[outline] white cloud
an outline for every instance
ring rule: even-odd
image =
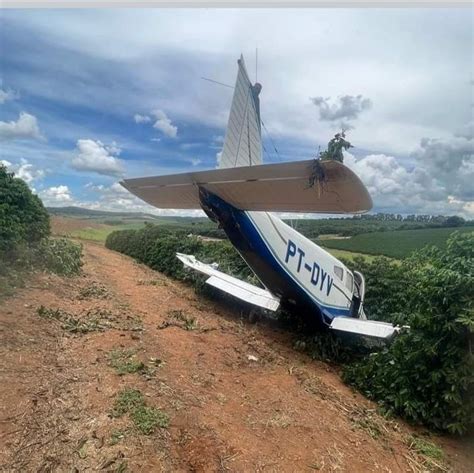
[[[29,163],[25,160],[22,159],[22,163],[20,164],[15,172],[16,176],[24,180],[27,184],[31,184],[33,181],[38,180],[43,178],[45,173],[42,169],[38,169],[33,166],[33,164]]]
[[[72,204],[73,200],[71,193],[67,185],[60,185],[58,186],[53,186],[41,191],[38,195],[42,200],[45,205],[50,206],[68,204]]]
[[[190,161],[192,165],[192,166],[196,166],[202,163],[202,160],[198,158],[191,158]]]
[[[149,213],[159,215],[198,216],[205,216],[202,210],[181,210],[159,209],[147,204],[136,197],[123,187],[117,181],[110,186],[106,186],[101,184],[97,185],[93,183],[88,183],[85,187],[89,192],[93,192],[97,194],[97,200],[86,202],[79,204],[83,207],[94,209],[117,211],[132,211]]]
[[[360,95],[355,96],[347,95],[340,96],[335,100],[333,100],[329,97],[314,97],[309,100],[319,109],[319,116],[320,120],[334,123],[338,121],[338,126],[347,130],[353,128],[348,122],[357,119],[362,112],[371,108],[372,104],[371,100]]]
[[[474,139],[463,136],[453,136],[447,139],[437,139],[423,138],[417,151],[413,153],[417,166],[426,169],[427,173],[440,182],[445,189],[447,194],[454,196],[454,198],[462,200],[474,200]]]
[[[43,178],[45,174],[43,170],[37,168],[26,160],[22,158],[20,161],[20,164],[14,164],[10,162],[5,160],[1,160],[0,162],[6,166],[11,171],[15,173],[15,177],[20,178],[30,185],[35,181]]]
[[[10,90],[5,90],[1,88],[0,89],[0,104],[2,104],[10,100],[14,100],[18,98],[18,94],[14,91]]]
[[[184,150],[189,150],[200,147],[201,145],[201,143],[197,142],[193,143],[193,142],[189,143],[181,143],[179,147]]]
[[[414,162],[408,167],[395,157],[383,154],[373,154],[357,159],[350,153],[344,153],[346,165],[353,169],[367,187],[373,199],[375,209],[381,211],[406,213],[447,214],[460,213],[469,218],[474,218],[474,186],[474,140],[454,136],[447,140],[423,138],[417,151],[412,155]]]
[[[269,129],[293,138],[316,141],[325,141],[334,127],[330,122],[318,122],[314,107],[307,101],[311,96],[334,97],[345,94],[369,96],[378,107],[360,116],[354,141],[365,149],[394,153],[413,149],[423,136],[439,136],[456,129],[472,115],[469,101],[472,91],[468,81],[472,52],[472,19],[458,8],[441,10],[434,9],[377,10],[339,9],[288,10],[239,9],[145,11],[138,9],[132,11],[112,10],[84,12],[79,18],[74,12],[65,10],[27,15],[20,11],[8,11],[2,16],[18,37],[35,37],[49,45],[48,52],[40,58],[33,49],[22,56],[25,65],[40,73],[35,75],[15,73],[15,85],[29,94],[107,111],[130,119],[129,110],[146,110],[152,97],[161,97],[153,106],[172,112],[174,120],[190,120],[202,124],[223,127],[227,120],[232,91],[197,80],[199,76],[208,76],[225,83],[233,83],[236,71],[236,59],[242,51],[247,58],[250,76],[254,81],[253,56],[257,42],[260,50],[259,79],[263,84],[262,99],[262,115]],[[131,21],[143,27],[130,34],[122,34]],[[78,67],[70,68],[63,57],[71,51]],[[109,81],[94,81],[89,78],[109,75],[114,77],[112,88]],[[262,24],[271,24],[273,28],[262,28]],[[454,87],[442,87],[449,81]],[[329,33],[338,28],[338,35]],[[106,40],[97,41],[98,34]]]
[[[224,138],[225,139],[223,135],[214,135],[211,140],[209,147],[209,148],[213,149],[222,150],[224,142]]]
[[[134,117],[135,122],[139,124],[148,123],[154,120],[153,127],[154,128],[160,131],[165,135],[174,139],[177,135],[178,130],[177,126],[173,125],[171,121],[163,110],[157,109],[151,112],[151,114],[154,118],[147,115],[135,114]],[[159,139],[152,139],[152,141],[159,141]]]
[[[4,141],[18,139],[43,139],[39,129],[36,117],[25,112],[21,112],[17,121],[4,122],[0,120],[0,141]]]
[[[153,125],[154,128],[157,129],[167,136],[169,137],[176,138],[178,130],[177,126],[173,125],[170,119],[169,119],[164,111],[157,109],[152,112],[152,115],[157,119]]]
[[[10,33],[7,39],[14,45],[23,37],[37,37],[48,53],[39,57],[32,48],[23,55],[24,70],[12,70],[12,83],[26,94],[67,105],[87,106],[101,113],[105,110],[115,117],[131,121],[134,111],[166,110],[179,125],[180,138],[186,121],[193,127],[214,127],[212,133],[221,133],[227,121],[233,91],[195,79],[204,75],[225,83],[234,83],[237,59],[241,51],[246,55],[250,78],[254,80],[253,57],[256,40],[260,50],[259,79],[263,84],[261,100],[262,116],[280,151],[293,146],[307,149],[328,142],[341,110],[339,96],[355,97],[355,112],[363,108],[362,101],[369,96],[377,106],[358,115],[357,130],[348,138],[357,148],[367,150],[358,167],[371,180],[376,202],[389,208],[392,200],[400,206],[393,211],[451,209],[473,200],[468,193],[472,183],[472,161],[469,155],[459,161],[455,156],[468,142],[452,138],[451,133],[460,130],[458,138],[469,138],[473,131],[460,129],[472,116],[471,97],[473,84],[468,82],[472,51],[472,20],[458,9],[399,10],[387,12],[382,10],[271,10],[172,11],[113,10],[86,12],[80,17],[66,10],[26,15],[20,11],[4,12]],[[140,175],[157,173],[159,162],[142,153],[143,161],[129,160],[126,171]],[[48,123],[48,138],[51,130],[63,139],[65,134],[75,132],[74,138],[91,135],[76,132],[77,124],[54,126]],[[3,154],[11,161],[33,153],[48,155],[36,143],[28,153]],[[318,120],[319,111],[307,98],[322,97],[323,115],[334,120]],[[155,124],[154,115],[147,113],[136,115],[133,119],[150,127]],[[144,27],[125,37],[122,32],[131,19]],[[156,121],[167,119],[161,123],[172,135],[175,124],[163,113]],[[77,67],[71,69],[63,57],[74,53]],[[327,33],[344,23],[337,36]],[[215,140],[210,147],[220,152],[221,145]],[[30,145],[21,141],[7,145],[16,147]],[[270,22],[274,28],[261,28],[262,22]],[[5,48],[5,55],[14,54],[15,48]],[[438,137],[420,144],[421,137]],[[113,77],[113,88],[108,80],[91,79]],[[98,31],[107,41],[97,42]],[[295,159],[289,150],[284,157]],[[247,31],[253,31],[256,36],[250,38]],[[414,186],[404,185],[403,178]],[[400,35],[400,24],[406,34]],[[418,146],[417,154],[409,155]]]
[[[220,166],[221,161],[222,157],[222,151],[220,151],[216,153],[216,168],[219,168]]]
[[[134,116],[134,120],[137,124],[146,123],[150,122],[152,118],[146,115],[136,114]]]
[[[89,139],[79,139],[77,142],[77,153],[73,158],[71,163],[73,168],[80,171],[87,171],[110,176],[121,176],[124,172],[121,161],[113,154],[118,155],[121,151],[114,142],[109,146],[105,146],[102,142]]]

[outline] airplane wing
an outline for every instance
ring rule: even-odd
[[[388,323],[364,319],[360,319],[342,316],[338,316],[333,319],[330,328],[336,331],[359,335],[365,337],[376,339],[383,339],[388,341],[400,332],[401,328]],[[410,327],[402,327],[406,329]]]
[[[212,265],[202,263],[193,256],[180,253],[175,253],[179,260],[186,266],[208,276],[206,283],[244,301],[271,311],[276,311],[280,304],[280,300],[268,291],[245,282],[219,271]],[[340,332],[375,339],[389,341],[403,329],[406,329],[410,327],[398,327],[388,323],[342,316],[338,316],[333,319],[330,325],[330,329]]]
[[[206,281],[206,283],[244,301],[271,311],[275,311],[279,308],[280,301],[268,291],[245,282],[219,271],[212,266],[199,261],[192,255],[177,253],[176,255],[180,261],[182,261],[184,265],[210,277]]]
[[[335,161],[324,161],[306,160],[291,162],[227,168],[162,176],[127,179],[121,182],[122,186],[141,199],[157,208],[190,209],[200,209],[199,186],[216,195],[240,210],[256,211],[341,213],[361,213],[372,209],[372,200],[366,188],[357,175],[342,163]]]

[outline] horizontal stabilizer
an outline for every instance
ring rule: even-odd
[[[366,320],[348,317],[341,316],[333,318],[330,328],[337,331],[373,338],[389,340],[397,334],[400,330],[400,328],[388,323],[377,321]]]
[[[324,161],[306,160],[291,162],[219,169],[162,176],[127,179],[120,183],[130,192],[146,202],[158,208],[189,209],[200,209],[199,191],[200,187],[218,196],[228,203],[241,210],[254,211],[343,213],[357,213],[369,211],[372,206],[372,200],[366,188],[355,173],[338,161]]]
[[[271,311],[275,311],[279,308],[280,301],[268,291],[235,278],[216,269],[212,266],[199,261],[192,255],[177,253],[177,257],[182,261],[184,265],[193,269],[203,274],[210,276],[206,281],[206,283],[244,301]]]

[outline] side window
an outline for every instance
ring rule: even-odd
[[[343,279],[343,268],[342,268],[338,266],[334,266],[334,272],[337,277],[342,281]]]
[[[347,272],[347,276],[345,285],[347,286],[345,287],[351,291],[353,291],[353,275],[349,272]]]

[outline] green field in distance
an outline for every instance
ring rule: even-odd
[[[474,231],[474,227],[470,226],[465,227],[445,228],[428,228],[416,230],[401,230],[395,231],[375,232],[357,235],[348,239],[329,239],[315,240],[315,242],[328,249],[335,249],[367,254],[374,255],[384,255],[393,258],[404,258],[414,251],[422,248],[427,245],[433,245],[441,248],[445,246],[447,239],[452,232],[457,231],[462,233]]]

